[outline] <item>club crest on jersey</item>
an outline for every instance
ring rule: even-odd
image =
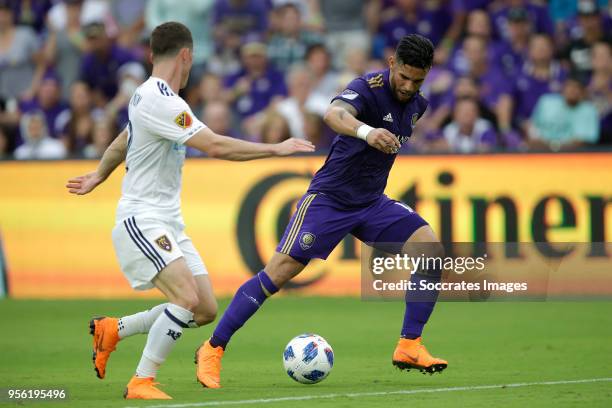
[[[309,232],[303,232],[300,238],[300,247],[304,250],[310,249],[314,243],[316,236],[313,234]]]
[[[161,236],[155,240],[155,243],[162,249],[166,251],[171,252],[172,250],[172,245],[170,241],[166,235]]]
[[[187,111],[184,111],[178,115],[174,120],[175,123],[180,127],[184,129],[188,128],[192,125],[193,121],[190,115]]]
[[[411,126],[414,128],[419,117],[418,113],[414,113],[412,116],[411,121]]]

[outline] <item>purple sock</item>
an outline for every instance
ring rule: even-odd
[[[439,291],[433,289],[432,290],[422,289],[406,293],[406,306],[403,324],[401,334],[401,338],[415,339],[421,336],[423,329],[434,309]],[[427,275],[416,273],[411,276],[411,282],[415,283],[418,289],[421,281],[428,283],[435,283],[440,282],[440,273],[433,272]]]
[[[221,347],[225,348],[233,334],[244,325],[244,324],[260,307],[267,298],[278,291],[278,289],[263,270],[243,284],[237,291],[230,304],[224,313],[211,338],[210,343],[213,347]]]

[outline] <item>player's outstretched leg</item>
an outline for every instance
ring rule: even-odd
[[[448,365],[447,361],[431,356],[421,341],[421,334],[433,311],[438,297],[438,291],[421,289],[406,294],[406,306],[400,339],[393,354],[392,361],[393,365],[403,370],[417,369],[423,373],[431,374],[443,371]],[[438,241],[430,227],[426,225],[420,228],[408,239],[403,248],[405,254],[416,256],[435,257],[444,257],[444,252],[442,246]],[[429,283],[441,282],[441,270],[431,269],[419,271],[411,276],[411,280],[419,289],[422,281]]]
[[[303,270],[305,265],[286,255],[277,252],[272,258],[266,268],[243,284],[237,291],[219,323],[215,329],[211,338],[203,343],[196,351],[195,358],[197,379],[205,388],[220,388],[221,359],[225,349],[233,334],[243,326],[250,317],[254,315],[268,297],[274,294],[289,280]]]
[[[105,378],[106,368],[110,355],[116,348],[117,343],[121,340],[132,335],[148,333],[150,328],[161,312],[169,305],[165,303],[144,311],[117,319],[112,317],[96,317],[90,320],[89,325],[89,332],[93,337],[93,357],[94,369],[98,378],[102,379]]]

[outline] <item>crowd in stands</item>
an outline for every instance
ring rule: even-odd
[[[320,151],[329,148],[335,134],[321,120],[331,99],[355,77],[384,68],[397,43],[405,34],[418,33],[430,38],[436,47],[435,62],[421,90],[430,102],[427,113],[419,120],[404,151],[469,153],[491,151],[568,150],[612,144],[612,5],[603,0],[321,0],[0,0],[0,158],[29,159],[98,158],[127,123],[127,105],[133,92],[151,73],[149,34],[155,26],[166,21],[180,21],[189,27],[194,36],[194,64],[187,88],[180,92],[194,111],[214,132],[254,141],[277,142],[290,137],[310,139]],[[188,150],[190,157],[200,153]]]

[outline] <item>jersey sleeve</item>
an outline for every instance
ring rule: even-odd
[[[360,77],[350,82],[341,93],[332,99],[332,103],[335,100],[340,100],[353,106],[357,111],[357,116],[363,114],[367,108],[370,96],[370,91],[366,81]]]
[[[205,126],[193,113],[187,103],[178,96],[167,96],[159,95],[152,108],[145,118],[146,125],[151,133],[157,135],[162,138],[178,143],[183,144]]]

